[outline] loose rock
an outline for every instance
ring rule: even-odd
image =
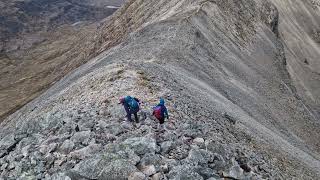
[[[145,180],[146,178],[146,177],[143,173],[139,172],[134,172],[133,174],[132,172],[128,178],[128,180]]]

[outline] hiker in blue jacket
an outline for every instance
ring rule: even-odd
[[[131,115],[134,114],[136,122],[137,123],[139,123],[139,119],[137,114],[140,109],[139,104],[140,100],[134,97],[129,96],[125,96],[125,97],[120,98],[120,100],[119,104],[122,104],[124,107],[127,114],[127,120],[130,122],[132,122]]]
[[[163,126],[165,118],[169,119],[169,117],[167,109],[165,105],[165,102],[163,98],[160,98],[160,103],[156,106],[153,108],[153,115],[159,120],[160,124],[160,129],[163,129]]]

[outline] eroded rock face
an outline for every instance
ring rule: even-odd
[[[268,1],[264,1],[262,6],[261,9],[262,12],[261,15],[262,20],[269,26],[272,32],[276,34],[276,36],[279,36],[279,13],[277,7],[275,5]]]

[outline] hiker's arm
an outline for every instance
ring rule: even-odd
[[[134,100],[138,102],[140,104],[141,103],[140,100],[134,97]]]
[[[168,120],[169,118],[168,112],[166,106],[165,108],[165,114],[167,118]]]
[[[130,113],[129,106],[128,107],[127,103],[123,103],[123,105],[127,114],[129,114]]]

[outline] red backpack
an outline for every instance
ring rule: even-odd
[[[158,119],[162,119],[163,117],[162,112],[161,114],[162,108],[161,106],[157,106],[153,108],[153,115]]]

